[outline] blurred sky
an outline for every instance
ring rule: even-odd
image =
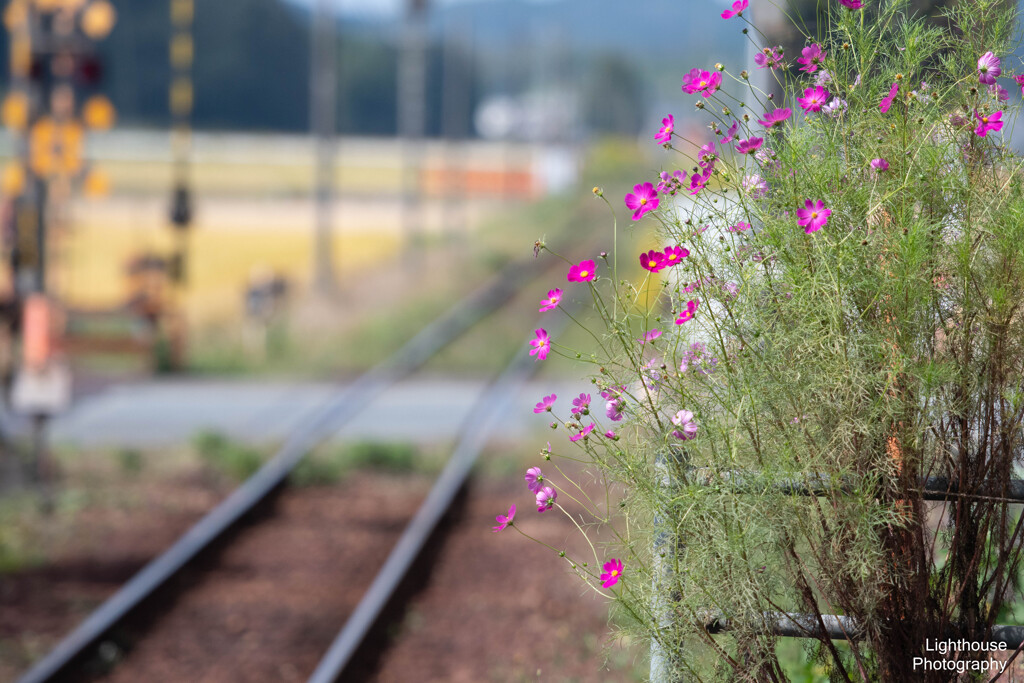
[[[340,12],[347,15],[378,16],[387,16],[396,14],[400,8],[406,4],[408,0],[332,0]],[[470,3],[481,3],[492,2],[497,0],[430,0],[438,5],[445,6]],[[317,0],[289,0],[296,4],[305,5],[312,5]],[[554,0],[519,0],[527,4],[543,4]],[[714,5],[726,5],[731,4],[729,0],[711,0]]]

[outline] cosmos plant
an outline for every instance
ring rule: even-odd
[[[752,20],[760,0],[743,0],[718,13],[757,47],[753,63],[685,65],[678,102],[711,130],[704,139],[687,139],[686,110],[666,114],[647,144],[663,146],[664,167],[614,193],[594,188],[614,215],[606,253],[572,255],[558,279],[535,286],[542,316],[569,315],[593,344],[575,350],[540,327],[531,334],[530,352],[538,363],[582,361],[590,382],[560,404],[550,391],[523,404],[555,431],[526,476],[519,510],[534,502],[539,514],[500,514],[493,530],[521,533],[566,514],[588,539],[586,556],[551,550],[614,607],[614,626],[650,645],[652,679],[660,681],[781,681],[825,678],[838,681],[953,681],[956,674],[913,670],[929,639],[987,641],[1020,603],[1024,517],[1009,501],[1010,481],[1024,456],[1024,190],[1021,163],[1004,142],[1024,77],[1009,48],[1014,18],[1002,0],[964,1],[945,11],[945,29],[908,15],[905,4],[888,0],[822,1],[817,30],[792,57],[764,40]],[[842,647],[816,630],[788,658],[773,625],[779,612],[804,613],[813,625],[828,615],[843,615],[852,629]],[[925,500],[921,488],[927,482],[956,482],[945,500]],[[989,652],[960,650],[960,660],[981,664]],[[752,85],[752,72],[772,81],[767,91]],[[540,244],[547,257],[561,258],[554,245]]]

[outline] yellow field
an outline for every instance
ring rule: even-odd
[[[312,261],[312,221],[304,225],[298,219],[271,229],[260,219],[258,208],[247,211],[254,219],[248,228],[242,215],[234,223],[214,225],[199,219],[189,235],[189,273],[182,303],[189,321],[199,325],[216,320],[237,321],[243,314],[243,290],[253,275],[274,273],[284,275],[293,284],[304,285],[308,282]],[[175,236],[170,228],[154,219],[125,220],[114,211],[90,210],[57,242],[51,270],[51,281],[57,294],[71,307],[108,308],[124,303],[127,295],[127,281],[123,268],[131,259],[145,253],[170,254]],[[380,263],[382,255],[396,253],[399,240],[397,232],[382,226],[364,225],[362,229],[349,229],[336,236],[333,245],[333,261],[338,272],[350,274],[372,262]]]

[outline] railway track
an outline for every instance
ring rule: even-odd
[[[131,621],[151,623],[154,606],[185,601],[190,590],[179,585],[185,581],[202,586],[196,577],[216,570],[218,559],[231,551],[234,543],[255,533],[264,523],[245,525],[262,512],[267,517],[269,504],[277,499],[276,508],[292,506],[285,490],[288,477],[305,455],[348,423],[388,387],[417,369],[448,345],[508,302],[522,287],[554,265],[554,261],[529,261],[508,266],[498,277],[463,300],[423,330],[394,355],[360,377],[300,424],[281,448],[260,470],[205,516],[168,549],[141,570],[19,679],[19,683],[40,683],[59,680],[81,680],[95,662],[109,659],[113,634]],[[467,419],[460,440],[439,477],[418,507],[405,511],[412,517],[333,643],[327,648],[310,681],[338,681],[356,659],[361,647],[406,583],[411,568],[424,559],[429,540],[441,530],[443,520],[458,504],[472,468],[508,400],[536,369],[536,364],[526,355],[524,347],[490,385]],[[401,504],[387,509],[399,517],[391,520],[393,528],[400,529]]]

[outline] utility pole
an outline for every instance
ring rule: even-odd
[[[465,209],[466,189],[466,163],[463,146],[469,132],[470,102],[470,85],[472,81],[472,33],[467,22],[449,22],[446,26],[443,46],[442,101],[442,133],[445,143],[446,184],[444,188],[444,231],[452,235],[460,232],[466,219]]]
[[[398,108],[398,128],[403,168],[402,175],[401,218],[403,233],[408,245],[421,237],[421,171],[423,156],[423,142],[426,126],[426,78],[427,74],[426,27],[428,0],[408,0],[402,29],[399,60],[397,104]]]
[[[320,296],[331,297],[337,291],[332,256],[332,243],[336,142],[337,50],[337,20],[333,0],[317,0],[313,14],[310,89],[311,130],[314,136],[315,154],[315,235],[313,247],[313,292]]]

